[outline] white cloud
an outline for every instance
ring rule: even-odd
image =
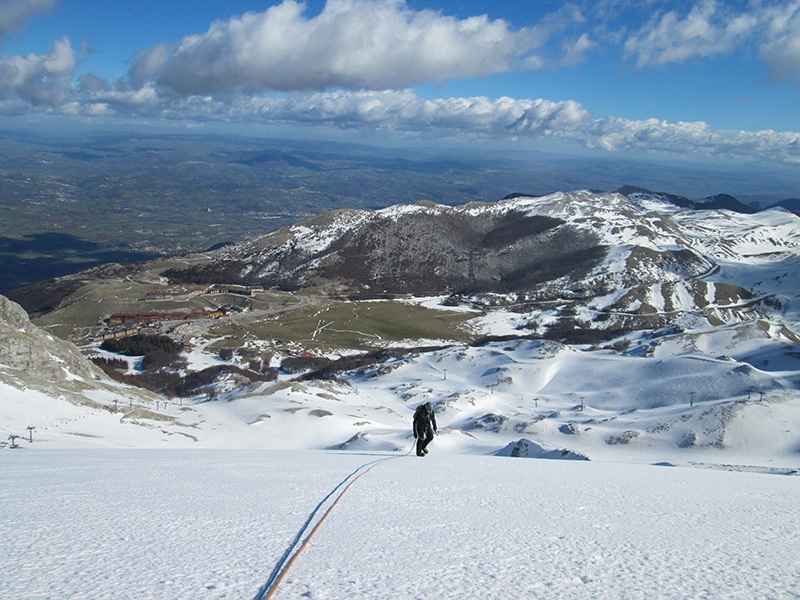
[[[50,54],[44,55],[30,54],[26,56],[0,56],[0,99],[6,100],[16,98],[29,102],[34,105],[57,105],[63,103],[72,89],[72,80],[77,62],[75,51],[72,47],[69,39],[66,37],[53,43]]]
[[[800,83],[800,0],[753,0],[740,10],[721,0],[704,0],[673,10],[658,10],[667,3],[620,0],[583,4],[590,20],[573,4],[568,4],[527,28],[513,29],[505,20],[491,20],[485,15],[459,19],[430,10],[413,10],[402,0],[328,0],[321,13],[312,17],[305,15],[306,5],[295,0],[286,0],[261,12],[252,12],[213,23],[207,32],[186,37],[173,47],[162,44],[138,54],[126,80],[134,88],[153,81],[170,92],[184,96],[287,91],[345,89],[400,90],[418,84],[479,77],[515,70],[538,71],[565,67],[582,62],[601,44],[622,45],[625,56],[635,59],[636,68],[657,67],[701,57],[715,57],[746,47],[757,48],[775,78],[793,77]],[[653,14],[643,26],[630,33],[626,28],[631,14]]]
[[[28,17],[50,11],[57,4],[58,0],[0,0],[0,38],[6,33],[17,29],[21,27]]]
[[[790,78],[794,79],[795,83],[800,84],[800,1],[795,1],[782,6],[773,7],[763,11],[764,30],[767,38],[760,48],[761,57],[770,67],[772,77],[776,79]]]
[[[694,6],[684,17],[675,11],[658,14],[625,42],[624,47],[626,54],[636,56],[636,67],[657,66],[677,62],[682,62],[695,57],[705,57],[726,53],[739,46],[758,29],[762,19],[754,12],[745,12],[738,14],[727,11],[725,5],[714,0],[706,0]]]
[[[559,66],[567,66],[583,62],[586,58],[586,53],[591,50],[597,47],[597,43],[591,40],[587,33],[583,33],[576,41],[572,43],[566,42],[563,44],[564,52],[563,58],[559,61]]]
[[[653,119],[640,121],[614,117],[597,120],[575,101],[519,100],[505,97],[493,100],[485,97],[436,99],[424,99],[407,90],[399,92],[342,92],[310,94],[283,99],[241,100],[232,113],[239,119],[247,115],[269,122],[333,124],[349,128],[387,129],[426,136],[475,136],[499,139],[522,138],[534,141],[569,140],[587,147],[607,150],[685,156],[726,156],[751,159],[756,157],[770,161],[793,162],[800,160],[800,134],[793,132],[760,131],[756,132],[714,130],[702,122],[686,122],[670,123]]]
[[[657,119],[631,120],[616,116],[597,119],[577,102],[483,97],[425,99],[411,90],[371,91],[341,91],[295,94],[278,98],[238,95],[228,101],[208,96],[179,97],[159,95],[156,88],[149,86],[140,90],[101,90],[85,101],[82,114],[118,115],[124,117],[162,118],[198,122],[210,121],[330,127],[362,132],[385,132],[413,138],[436,138],[572,142],[583,147],[607,151],[685,157],[725,157],[773,162],[800,163],[800,132],[714,130],[703,122],[685,122],[671,123]]]
[[[778,1],[752,0],[745,9],[738,12],[719,0],[704,0],[694,6],[683,16],[675,11],[656,14],[649,22],[626,40],[624,46],[626,55],[636,57],[636,67],[642,68],[682,62],[698,57],[708,57],[728,53],[747,46],[756,48],[761,58],[769,68],[773,79],[792,79],[800,85],[800,0]]]
[[[136,56],[125,83],[131,87],[138,88],[147,85],[149,81],[155,77],[168,61],[170,51],[166,44],[160,44],[152,48],[139,52]]]
[[[232,107],[229,116],[244,120],[257,118],[265,122],[298,123],[328,125],[351,129],[387,130],[425,136],[448,137],[470,136],[507,138],[521,136],[540,139],[579,137],[579,131],[591,122],[591,114],[574,101],[554,102],[543,100],[519,100],[503,97],[494,100],[484,97],[423,99],[410,90],[401,91],[355,92],[343,91],[296,95],[287,98],[251,99],[240,98]]]
[[[676,156],[712,156],[746,158],[788,163],[800,163],[800,132],[778,132],[767,130],[752,132],[733,130],[714,130],[703,122],[686,122],[670,123],[656,119],[630,120],[617,117],[609,117],[595,122],[586,139],[587,145],[613,151],[620,150],[672,154]]]
[[[491,20],[485,15],[460,20],[429,10],[411,11],[402,0],[329,0],[321,13],[311,19],[304,16],[304,5],[292,0],[285,0],[261,13],[250,13],[225,21],[216,21],[205,34],[185,37],[165,63],[156,81],[175,93],[204,95],[237,92],[316,90],[336,88],[385,90],[402,88],[427,82],[483,76],[508,70],[532,50],[541,45],[550,28],[512,30],[504,20]]]

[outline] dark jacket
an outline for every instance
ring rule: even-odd
[[[423,438],[427,436],[431,428],[435,431],[437,431],[437,426],[434,411],[425,405],[421,405],[415,412],[413,422],[413,427],[414,437]]]

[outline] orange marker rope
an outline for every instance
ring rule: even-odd
[[[399,457],[391,457],[374,464],[351,480],[324,514],[315,526],[287,564],[267,595],[263,599],[268,600],[272,598],[275,592],[298,557],[306,547],[312,538],[345,494],[348,490],[355,482],[381,463]]]
[[[280,569],[280,575],[273,574],[265,586],[259,591],[254,600],[268,600],[272,598],[279,586],[298,557],[307,546],[312,538],[351,486],[362,477],[378,465],[383,463],[400,457],[394,456],[375,461],[366,469],[351,479],[338,495],[313,528],[300,546],[293,554],[288,562],[283,566],[275,567]],[[361,469],[367,465],[363,465],[353,473]],[[286,559],[285,555],[282,560]]]

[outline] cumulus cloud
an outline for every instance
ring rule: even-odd
[[[595,122],[586,139],[588,145],[612,151],[625,150],[682,155],[752,157],[757,156],[767,160],[795,164],[800,163],[800,134],[795,132],[778,132],[767,130],[752,132],[732,130],[714,130],[703,122],[685,122],[671,123],[657,119],[631,120],[613,116]]]
[[[29,102],[34,105],[57,105],[64,102],[73,87],[72,81],[78,57],[67,37],[53,43],[50,53],[46,55],[31,54],[26,56],[0,56],[0,98],[6,100],[14,98]]]
[[[705,0],[693,6],[684,14],[674,11],[657,13],[642,27],[626,39],[623,46],[627,57],[634,57],[638,68],[662,66],[669,63],[678,63],[699,57],[708,57],[729,53],[741,48],[751,47],[756,49],[761,58],[769,68],[772,79],[792,79],[800,85],[800,0],[770,2],[765,0],[753,0],[741,11],[733,10],[728,4],[715,0]]]
[[[544,100],[519,100],[503,97],[494,100],[484,97],[425,99],[418,96],[411,90],[374,92],[350,92],[344,91],[298,95],[283,99],[266,99],[255,101],[258,117],[271,121],[331,124],[346,128],[370,128],[442,136],[460,135],[479,136],[524,136],[561,138],[576,134],[582,125],[590,120],[590,114],[575,101],[555,102]],[[239,104],[239,112],[250,112],[246,105]]]
[[[591,50],[597,47],[597,43],[591,40],[587,33],[583,33],[577,40],[571,43],[567,42],[563,44],[564,51],[563,56],[560,60],[558,66],[567,66],[583,62],[586,58],[586,53]]]
[[[428,10],[413,11],[401,0],[329,0],[320,14],[312,18],[304,16],[305,5],[293,0],[286,0],[260,13],[251,12],[229,20],[215,22],[205,34],[186,37],[163,64],[157,82],[174,93],[206,95],[236,92],[319,90],[334,88],[386,90],[403,88],[427,82],[483,76],[508,70],[545,41],[548,27],[512,30],[504,20],[490,20],[486,15],[459,19]]]
[[[282,99],[263,99],[236,105],[235,112],[239,118],[247,114],[265,121],[329,124],[350,128],[381,128],[430,136],[484,136],[490,138],[572,141],[589,148],[642,153],[753,158],[800,164],[800,134],[793,132],[760,131],[756,132],[715,130],[702,122],[685,122],[671,123],[659,120],[630,120],[615,116],[598,120],[576,101],[553,102],[541,99],[523,100],[504,97],[493,100],[485,97],[437,99],[424,99],[407,90],[399,92],[341,92],[311,94]]]
[[[403,135],[409,138],[436,138],[547,141],[571,142],[581,146],[611,152],[634,152],[638,154],[734,158],[800,164],[800,132],[715,130],[703,122],[668,122],[656,119],[632,120],[616,116],[597,119],[578,102],[485,97],[423,98],[411,90],[317,92],[292,94],[284,97],[237,96],[227,101],[208,96],[169,97],[159,96],[157,89],[150,86],[137,90],[122,91],[115,89],[98,90],[75,114],[133,116],[199,121],[220,121],[267,125],[274,124],[331,127],[369,133]]]
[[[127,77],[127,81],[121,83],[134,88],[143,87],[157,75],[167,62],[170,50],[166,44],[160,44],[152,48],[139,52],[136,56]]]
[[[57,40],[52,43],[49,54],[7,55],[0,54],[0,114],[22,114],[28,111],[31,105],[35,107],[58,107],[68,100],[74,88],[73,79],[78,61],[88,54],[88,42],[82,43],[78,52],[74,49],[68,37],[64,36],[61,40]],[[20,29],[30,17],[50,11],[57,5],[58,0],[0,0],[0,39],[9,32]]]
[[[6,33],[20,28],[23,24],[30,16],[47,12],[51,10],[57,4],[58,0],[0,0],[0,39]]]
[[[163,44],[139,53],[126,79],[131,88],[154,83],[173,94],[186,96],[281,91],[348,89],[390,90],[434,82],[480,77],[515,70],[537,71],[566,67],[582,62],[601,45],[619,45],[640,69],[731,53],[743,47],[756,48],[775,78],[793,78],[800,82],[800,0],[753,0],[741,9],[720,0],[701,0],[688,6],[674,1],[675,10],[659,8],[667,3],[608,0],[598,3],[585,2],[582,10],[571,2],[529,27],[514,30],[504,19],[491,20],[485,15],[460,19],[429,10],[413,10],[402,0],[328,0],[320,14],[309,18],[304,4],[295,0],[286,0],[261,12],[254,12],[214,22],[205,33],[187,36],[174,46]],[[634,14],[653,14],[635,31],[627,31],[627,18]]]

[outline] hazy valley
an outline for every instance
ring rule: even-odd
[[[615,190],[628,183],[700,200],[722,192],[733,193],[743,204],[763,207],[795,197],[793,174],[785,169],[741,170],[718,165],[709,172],[709,166],[670,166],[638,160],[601,161],[527,152],[389,148],[331,142],[181,135],[97,134],[69,138],[6,131],[0,133],[0,256],[3,260],[0,293],[107,262],[128,262],[208,248],[263,234],[337,208],[374,209],[426,200],[445,205],[496,201],[511,193],[545,194],[576,189]]]

